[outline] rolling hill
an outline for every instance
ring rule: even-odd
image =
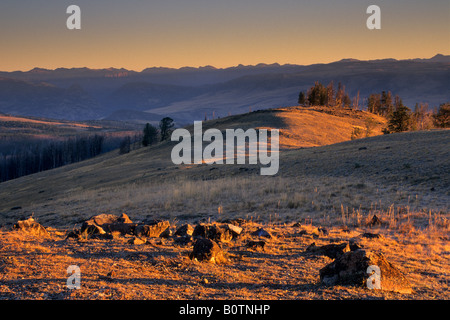
[[[174,165],[169,158],[174,142],[167,142],[119,156],[115,153],[105,154],[93,159],[10,181],[0,184],[0,225],[7,225],[16,221],[18,217],[34,213],[41,223],[68,226],[96,213],[127,213],[135,221],[149,216],[155,218],[182,219],[216,218],[219,206],[226,217],[257,216],[264,220],[275,214],[281,219],[297,219],[311,217],[318,219],[333,219],[343,212],[368,212],[374,209],[385,210],[394,207],[408,206],[411,210],[441,212],[447,212],[450,194],[448,142],[450,131],[443,130],[381,135],[350,141],[351,128],[362,123],[368,115],[364,112],[348,111],[332,112],[326,109],[311,109],[294,107],[261,111],[204,122],[204,128],[280,128],[281,134],[280,170],[276,176],[259,176],[260,165]],[[374,132],[378,134],[382,119]]]

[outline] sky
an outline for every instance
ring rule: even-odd
[[[0,71],[29,70],[35,67],[54,69],[59,67],[122,68],[139,71],[149,67],[196,67],[209,65],[221,68],[239,65],[255,65],[260,63],[301,64],[326,63],[346,58],[352,58],[364,60],[390,58],[402,59],[419,58],[429,58],[438,53],[450,55],[450,0],[307,0],[121,0],[0,0]],[[70,30],[66,27],[67,7],[74,4],[81,8],[81,30]],[[373,3],[381,8],[381,30],[369,30],[366,26],[367,15],[366,10]]]

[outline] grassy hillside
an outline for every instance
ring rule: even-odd
[[[349,130],[369,115],[355,112],[291,108],[258,112],[206,122],[203,129],[210,127],[228,128],[276,127],[281,129],[284,149],[280,153],[280,169],[276,176],[260,176],[260,165],[174,165],[170,160],[172,143],[168,142],[119,156],[117,152],[103,155],[90,160],[10,181],[0,184],[0,234],[2,241],[0,248],[0,267],[3,271],[0,298],[13,299],[303,299],[448,299],[448,246],[450,189],[449,130],[426,131],[374,136],[350,141]],[[228,243],[220,243],[230,258],[224,266],[189,259],[193,244],[176,244],[177,237],[144,239],[145,244],[135,243],[132,235],[116,236],[109,240],[89,239],[66,239],[67,232],[80,226],[81,221],[95,214],[106,213],[118,215],[124,211],[135,222],[158,218],[169,219],[172,230],[186,223],[217,222],[232,218],[243,218],[241,235]],[[381,253],[403,273],[411,283],[413,290],[410,294],[368,289],[364,287],[339,285],[331,287],[321,284],[319,274],[321,269],[333,261],[330,257],[309,253],[310,247],[340,243],[352,243],[356,240],[366,250]],[[36,219],[48,229],[49,238],[10,230],[12,223],[33,213]],[[64,275],[68,265],[77,264],[82,270],[82,283],[80,290],[66,290]],[[249,242],[260,238],[252,234],[261,227],[273,234],[262,249],[249,248]],[[384,223],[380,226],[368,226],[375,213]],[[320,145],[310,148],[294,147]]]
[[[207,122],[204,127],[232,128],[232,124],[238,127],[276,127],[282,129],[282,144],[287,148],[315,145],[324,146],[281,151],[280,168],[276,176],[260,176],[260,165],[174,165],[169,158],[173,143],[167,142],[154,147],[144,148],[119,157],[116,153],[106,154],[90,160],[0,184],[0,224],[14,223],[19,216],[35,213],[40,222],[68,226],[94,214],[106,212],[116,213],[127,212],[135,221],[149,216],[173,219],[195,219],[216,217],[220,210],[222,217],[241,216],[286,220],[308,218],[333,221],[347,215],[370,214],[377,210],[396,210],[401,207],[417,211],[448,212],[450,191],[448,138],[450,134],[448,130],[385,135],[350,141],[350,128],[364,117],[365,113],[355,113],[355,117],[348,115],[332,115],[322,110],[293,108],[251,113]],[[346,139],[340,131],[338,125],[349,130]],[[291,140],[295,134],[305,140]],[[312,124],[308,131],[305,118]],[[348,140],[341,143],[328,144]]]

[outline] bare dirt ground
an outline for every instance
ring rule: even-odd
[[[337,226],[329,228],[326,235],[319,232],[316,226],[307,223],[298,224],[288,223],[278,224],[247,221],[242,224],[243,232],[240,236],[228,243],[222,243],[222,248],[227,252],[228,262],[220,265],[208,262],[201,262],[188,258],[193,244],[177,245],[174,237],[164,238],[149,238],[145,244],[130,244],[128,236],[119,236],[109,240],[83,240],[65,239],[67,230],[47,228],[51,237],[41,237],[4,228],[0,233],[0,299],[186,299],[260,299],[264,300],[317,299],[449,299],[450,247],[448,240],[449,223],[444,219],[432,221],[425,230],[417,227],[430,218],[425,213],[398,217],[395,226],[389,225],[373,229],[364,226],[365,220],[358,226]],[[318,245],[344,242],[356,238],[363,248],[380,252],[404,274],[412,284],[413,294],[402,294],[351,286],[325,286],[320,283],[319,270],[334,260],[325,256],[314,255],[305,251],[312,242]],[[272,239],[263,239],[266,243],[264,249],[251,249],[245,245],[251,240],[262,240],[250,234],[261,226],[272,234]],[[71,265],[79,266],[81,273],[81,289],[67,289],[67,268]],[[375,239],[361,237],[364,232],[379,233],[383,237]]]

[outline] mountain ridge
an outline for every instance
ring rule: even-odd
[[[361,99],[367,98],[369,94],[389,91],[400,96],[405,104],[412,108],[417,103],[428,103],[432,108],[450,100],[450,56],[438,54],[429,59],[414,59],[404,60],[386,59],[365,61],[354,59],[346,59],[326,64],[314,64],[306,66],[287,64],[259,64],[252,66],[239,65],[234,67],[220,69],[212,66],[175,68],[154,67],[138,72],[120,68],[97,69],[81,68],[60,68],[53,70],[35,68],[27,72],[0,72],[0,110],[6,113],[25,116],[29,115],[63,119],[78,120],[101,119],[109,116],[119,110],[131,110],[128,117],[123,111],[124,120],[131,120],[133,111],[156,113],[162,116],[181,117],[184,124],[207,117],[242,113],[249,110],[263,109],[278,106],[288,106],[296,103],[299,91],[305,91],[317,81],[327,84],[331,81],[344,84],[351,98],[355,97],[359,91]],[[75,92],[66,88],[79,88]]]

